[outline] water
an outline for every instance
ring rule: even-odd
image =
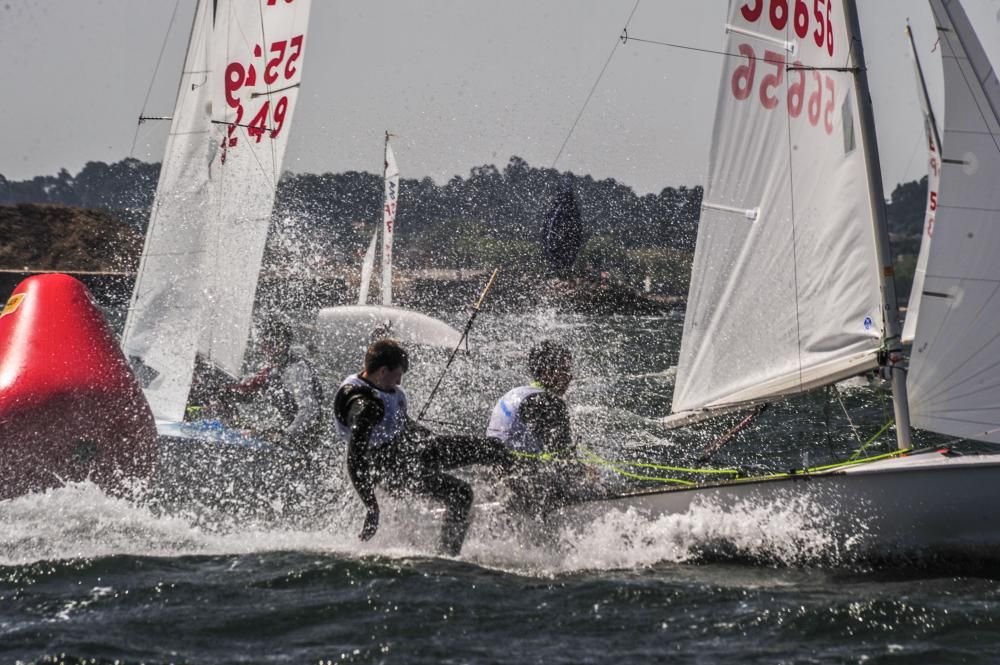
[[[1000,643],[1000,571],[986,569],[879,567],[829,554],[843,546],[822,529],[822,505],[757,506],[732,515],[702,505],[686,515],[650,520],[631,513],[611,515],[585,532],[513,527],[492,505],[481,506],[460,559],[432,556],[440,514],[428,505],[388,500],[379,536],[365,544],[356,539],[363,513],[335,462],[313,478],[297,479],[313,488],[319,508],[303,514],[276,504],[265,514],[232,510],[231,502],[249,490],[239,484],[191,507],[110,497],[88,482],[0,503],[0,662],[256,663],[383,662],[723,662],[993,662]],[[568,341],[576,351],[576,378],[568,395],[576,431],[584,445],[607,459],[689,463],[726,425],[699,432],[669,433],[654,421],[669,408],[680,323],[664,319],[567,317],[544,312],[525,315],[482,315],[473,335],[473,355],[457,360],[429,412],[443,430],[482,424],[499,393],[524,380],[521,368],[531,341],[545,336]],[[800,466],[807,450],[810,465],[843,458],[858,444],[837,401],[820,393],[773,409],[719,454],[715,462],[757,472]],[[877,431],[888,415],[876,392],[862,386],[841,395],[863,439]],[[422,405],[443,362],[443,352],[420,352],[406,381],[414,406]],[[882,438],[871,450],[889,450],[893,442]],[[331,378],[346,370],[326,367]]]

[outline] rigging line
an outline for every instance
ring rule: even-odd
[[[177,0],[171,15],[154,69],[142,106],[140,114],[140,119],[136,127],[129,153],[131,159],[134,155],[134,151],[137,140],[140,125],[142,124],[149,98],[159,70],[164,52],[174,23],[180,2],[180,0]]]
[[[584,455],[592,464],[608,469],[624,477],[640,480],[653,481],[693,487],[696,483],[682,479],[640,474],[627,471],[618,463],[602,459],[588,452]],[[559,457],[552,453],[529,453],[511,450],[510,454],[517,458],[532,459],[547,463],[560,461]],[[702,473],[714,473],[718,472],[739,475],[737,470],[703,470]],[[625,463],[625,466],[639,466],[668,469],[673,469],[673,467],[659,467],[655,465],[634,465]],[[700,472],[693,469],[677,469],[687,472]]]
[[[889,419],[876,433],[861,445],[859,449],[854,452],[848,461],[854,461],[866,450],[868,446],[874,442],[894,424],[894,419]]]
[[[831,387],[842,409],[852,431],[859,444],[861,444],[862,448],[858,450],[863,450],[864,445],[865,445],[861,438],[857,427],[853,422],[845,405],[841,397],[839,390],[834,383]]]
[[[734,57],[745,58],[746,56],[741,53],[737,53],[712,49],[696,47],[681,44],[665,42],[654,40],[635,37],[626,34],[624,38],[627,41],[633,41],[655,45],[669,47],[683,50],[720,55],[728,57]]]
[[[642,0],[636,0],[635,4],[627,19],[622,33],[616,40],[601,70],[589,92],[561,146],[556,156],[552,162],[551,168],[555,168],[556,164],[563,153],[584,112],[606,71],[619,45],[623,43],[629,39],[627,35],[627,28],[639,5]]]
[[[742,53],[705,48],[636,37],[623,33],[622,39],[623,43],[632,41],[690,51],[745,59],[746,55]],[[841,67],[820,67],[808,65],[786,65],[785,71],[805,70],[812,71],[826,71],[849,72],[858,71],[858,67],[845,66]],[[763,62],[786,64],[786,60],[772,60],[764,57],[756,58]]]

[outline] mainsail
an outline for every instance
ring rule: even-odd
[[[359,290],[358,305],[366,305],[367,303],[370,283],[374,268],[375,256],[378,238],[378,231],[376,228],[363,259],[362,264]]]
[[[677,426],[744,405],[807,390],[875,367],[883,333],[878,264],[855,88],[849,68],[855,65],[841,1],[817,2],[805,12],[806,3],[730,2],[725,50],[737,56],[725,59],[715,117],[709,175],[700,222],[671,417],[666,422]]]
[[[965,12],[956,0],[930,0],[938,27],[945,85],[944,132],[942,139],[942,168],[936,219],[929,248],[911,357],[908,385],[913,425],[947,434],[989,441],[1000,441],[1000,261],[1000,143],[1000,82]]]
[[[198,4],[144,250],[123,337],[125,352],[140,365],[147,380],[146,393],[157,419],[178,420],[183,416],[196,352],[234,376],[240,372],[249,332],[257,280],[281,166],[298,94],[310,0],[201,0]]]
[[[383,238],[382,243],[383,248],[382,259],[382,306],[392,306],[392,249],[399,188],[399,171],[389,141],[389,135],[387,132],[385,143],[384,174]]]

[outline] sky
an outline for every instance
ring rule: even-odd
[[[384,130],[397,135],[393,146],[403,177],[430,177],[440,183],[482,164],[504,165],[515,154],[532,164],[617,179],[646,194],[666,187],[704,184],[722,56],[634,41],[617,42],[636,0],[313,0],[300,97],[284,168],[296,172],[380,171]],[[130,155],[148,161],[161,161],[167,129],[165,121],[137,124],[138,115],[171,115],[195,0],[0,0],[0,118],[0,173],[13,181],[56,172],[64,167],[74,174],[88,161],[114,162]],[[937,35],[925,0],[858,0],[887,195],[895,185],[925,174],[922,121],[904,25],[910,18],[934,103],[941,104],[941,64],[932,49]],[[722,0],[641,0],[627,27],[631,37],[715,50],[722,48],[727,3]],[[995,63],[1000,61],[1000,0],[966,0],[965,5]],[[572,134],[568,135],[613,48],[615,52]]]

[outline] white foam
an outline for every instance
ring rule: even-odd
[[[394,558],[433,556],[443,512],[422,501],[383,501],[382,523],[377,537],[364,544],[357,539],[364,513],[356,497],[346,497],[318,524],[289,526],[233,522],[208,529],[196,516],[158,514],[146,506],[106,495],[97,486],[86,482],[0,502],[0,565],[17,565],[45,560],[85,559],[119,555],[174,557],[178,556],[241,554],[271,551],[323,552],[353,557],[380,556]],[[550,575],[583,570],[614,570],[643,568],[664,562],[681,563],[706,557],[738,558],[792,566],[841,560],[849,556],[854,540],[835,535],[822,507],[804,496],[764,505],[740,504],[726,510],[706,501],[696,501],[686,513],[651,518],[635,510],[611,509],[590,523],[572,528],[547,525],[506,515],[499,504],[479,507],[460,559],[476,564],[528,575]]]

